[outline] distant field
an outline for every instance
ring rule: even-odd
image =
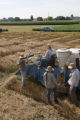
[[[73,25],[58,25],[54,26],[54,29],[58,31],[63,31],[63,32],[67,31],[71,31],[74,32],[72,31],[77,32],[79,31],[80,33],[80,24],[75,24]]]
[[[80,24],[75,24],[71,25],[54,25],[50,27],[53,27],[55,31],[56,32],[80,32]],[[31,30],[36,31],[41,31],[41,29],[40,28],[42,27],[37,27],[39,28],[36,27]],[[49,26],[48,25],[48,27],[49,27]]]
[[[40,25],[34,26],[36,25],[29,25],[31,26],[27,25],[23,26],[18,25],[18,26],[13,25],[11,26],[0,26],[0,28],[7,29],[8,29],[9,32],[32,32],[32,29],[35,29],[37,32],[37,29],[41,29],[40,28],[45,26],[46,27],[52,27],[58,32],[80,32],[80,24],[76,24],[72,25]]]
[[[22,26],[19,25],[17,26],[18,25],[14,26],[16,25],[6,26],[7,25],[3,26],[1,24],[0,28],[7,29],[8,29],[9,32],[31,32],[33,28],[39,28],[43,26],[45,26],[43,25],[36,25],[38,26],[32,25],[28,25],[30,26],[26,25]],[[51,25],[45,25],[46,26],[53,26]]]
[[[55,20],[51,21],[19,21],[15,22],[17,21],[13,22],[0,22],[0,25],[64,25],[75,24],[79,24],[80,22],[80,20]]]

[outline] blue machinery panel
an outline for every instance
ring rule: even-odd
[[[39,68],[35,65],[26,65],[26,76],[31,76],[35,78],[36,78],[37,75],[38,77],[38,81],[39,81],[43,84],[44,84],[43,77],[43,75],[46,70],[44,69]],[[55,66],[53,73],[55,76],[56,78],[58,74],[60,74],[61,69],[60,68],[56,68]],[[65,74],[65,82],[66,84],[69,78],[69,74],[71,73],[70,70],[67,70]],[[16,75],[21,75],[20,71],[19,69],[16,73]],[[78,87],[80,90],[80,80],[79,83]]]

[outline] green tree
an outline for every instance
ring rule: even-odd
[[[73,13],[72,15],[71,13],[71,19],[75,18],[74,17]]]
[[[58,16],[54,19],[59,20],[65,20],[65,17],[63,16]]]
[[[2,21],[8,21],[7,18],[3,18]]]
[[[66,16],[68,17],[64,18],[67,20],[71,20],[71,17]]]
[[[33,15],[31,15],[30,18],[31,21],[35,20],[34,19]]]
[[[52,21],[53,19],[54,18],[50,16],[46,19],[49,21]]]
[[[9,17],[8,20],[9,21],[14,21],[14,18],[13,17]]]
[[[14,20],[16,21],[20,21],[20,18],[19,17],[15,17]]]
[[[43,21],[43,18],[41,17],[37,17],[37,21]]]

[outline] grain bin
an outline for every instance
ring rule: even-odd
[[[75,56],[76,61],[76,65],[79,70],[80,70],[80,48],[72,48],[70,49],[71,53]]]
[[[73,52],[71,53],[75,55],[75,58],[79,58],[80,60],[80,49],[78,48],[71,48],[70,51]]]
[[[59,65],[60,67],[64,67],[65,63],[66,65],[67,60],[70,55],[70,50],[65,48],[60,48],[62,49],[59,49],[56,51],[57,57],[59,61]]]

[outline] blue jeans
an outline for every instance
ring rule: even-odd
[[[54,87],[53,89],[47,88],[47,100],[50,100],[50,94],[52,90],[54,97],[54,101],[57,100],[57,96],[56,89]]]
[[[22,86],[23,88],[25,83],[26,77],[26,71],[22,71],[21,69],[20,73],[21,71],[22,81]]]

